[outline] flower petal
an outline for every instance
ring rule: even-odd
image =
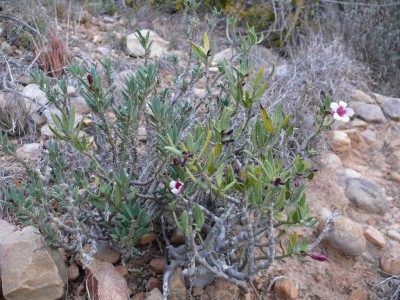
[[[339,101],[339,106],[343,106],[341,107],[346,108],[347,107],[347,103],[343,101]]]
[[[335,112],[336,112],[337,108],[338,110],[339,105],[337,103],[333,102],[332,102],[330,105],[331,110]]]
[[[177,189],[174,188],[170,191],[175,194],[177,194],[181,192]]]
[[[170,184],[170,188],[174,189],[176,185],[177,182],[175,181],[171,181]]]
[[[335,120],[339,120],[340,122],[341,118],[339,114],[335,112],[333,116]]]
[[[346,115],[350,117],[354,115],[354,110],[351,108],[346,108]]]
[[[349,122],[350,120],[349,116],[346,115],[341,117],[341,121],[345,122]]]

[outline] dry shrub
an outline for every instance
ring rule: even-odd
[[[10,93],[0,93],[0,129],[6,132],[10,135],[14,136],[18,136],[23,135],[26,131],[28,123],[29,117],[29,111],[26,106],[23,98],[17,95]]]
[[[35,55],[38,56],[37,62],[39,66],[39,68],[49,75],[53,77],[59,77],[65,74],[65,68],[70,60],[72,58],[68,52],[67,48],[63,41],[54,34],[55,33],[50,32],[48,42],[46,42],[42,39],[37,43],[35,43],[34,48]]]
[[[275,72],[269,81],[269,87],[263,100],[268,108],[272,111],[280,102],[285,112],[292,113],[294,122],[298,128],[293,139],[293,149],[283,149],[283,156],[287,158],[295,153],[304,153],[308,139],[315,133],[316,126],[314,117],[315,113],[324,102],[326,96],[330,95],[333,101],[346,100],[351,90],[356,88],[367,91],[366,84],[368,77],[365,67],[354,58],[354,54],[338,39],[328,43],[318,33],[308,37],[297,47],[289,50],[290,58],[280,63],[276,68]]]

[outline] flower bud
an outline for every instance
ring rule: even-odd
[[[315,260],[323,262],[323,261],[327,261],[328,259],[325,255],[319,254],[311,254],[310,257]]]

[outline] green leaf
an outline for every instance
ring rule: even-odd
[[[206,53],[210,50],[209,43],[209,39],[207,33],[204,33],[203,37],[204,43],[204,49]]]
[[[267,111],[263,108],[261,104],[260,103],[261,115],[262,119],[265,126],[265,127],[269,133],[273,133],[274,132],[274,128],[271,121],[270,117],[268,115]]]
[[[225,166],[225,164],[221,164],[218,169],[216,175],[216,179],[218,187],[220,187],[221,183],[222,183],[222,179]]]
[[[194,50],[199,56],[201,58],[204,60],[208,59],[207,58],[207,51],[206,51],[200,46],[198,46],[198,45],[191,41],[192,46]]]
[[[163,148],[171,152],[177,156],[179,158],[183,158],[183,156],[182,152],[174,147],[166,146]]]
[[[194,214],[195,218],[196,226],[199,231],[201,230],[203,226],[205,221],[205,217],[204,214],[201,209],[198,203],[197,202],[194,206]]]

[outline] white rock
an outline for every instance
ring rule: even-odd
[[[351,140],[347,133],[346,132],[334,130],[335,131],[330,132],[330,147],[334,152],[341,153],[347,153],[351,151]]]
[[[400,231],[393,229],[389,229],[387,233],[388,237],[392,239],[393,240],[400,241]]]
[[[26,144],[16,150],[16,152],[17,156],[23,159],[33,160],[37,160],[40,156],[41,152],[41,144],[37,143],[33,143],[29,144]]]
[[[330,152],[326,152],[328,153],[325,153],[322,159],[321,159],[323,164],[328,168],[334,170],[340,170],[343,166],[342,162],[339,156],[334,153]]]
[[[107,56],[110,55],[111,51],[110,48],[104,47],[98,47],[97,50],[97,52],[103,55],[103,56]]]
[[[48,101],[47,96],[46,98],[46,93],[40,89],[40,87],[36,84],[27,84],[29,85],[25,86],[22,92],[23,95],[31,98],[35,100],[39,103],[43,105],[47,105]],[[29,110],[32,111],[39,109],[41,106],[35,104],[31,101],[25,98],[26,105]]]
[[[228,48],[215,54],[213,58],[212,65],[213,66],[217,66],[218,63],[224,61],[224,60],[228,62],[232,57],[234,53],[234,51],[233,50]]]
[[[145,38],[149,32],[149,41],[152,41],[150,57],[159,57],[165,55],[168,51],[169,42],[164,40],[154,32],[149,30],[141,30],[140,32]],[[143,48],[140,44],[137,38],[135,33],[134,33],[127,36],[127,50],[129,55],[138,57],[142,57],[145,53]]]

